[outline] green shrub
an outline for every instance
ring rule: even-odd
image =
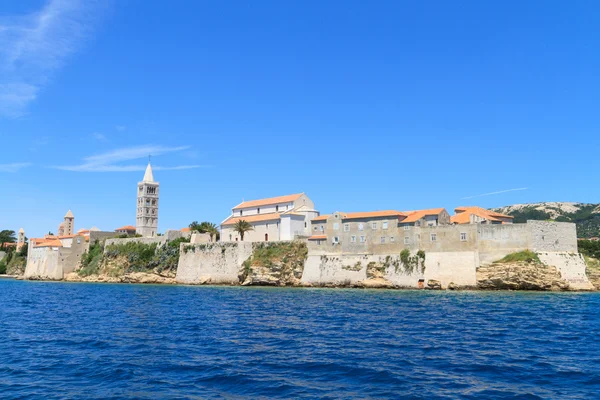
[[[6,274],[7,269],[7,265],[3,260],[1,261],[0,262],[0,274]]]
[[[509,254],[500,260],[496,261],[496,263],[502,263],[523,262],[541,264],[541,262],[537,254],[529,250],[523,251]]]

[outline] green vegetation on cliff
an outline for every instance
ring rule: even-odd
[[[524,250],[526,251],[517,252],[506,255],[505,257],[495,262],[496,263],[511,263],[522,262],[538,264],[542,264],[537,254],[528,250]]]
[[[156,243],[148,244],[141,242],[130,242],[110,245],[105,248],[97,242],[90,246],[90,250],[82,256],[81,268],[77,271],[80,276],[85,276],[105,274],[111,276],[120,276],[127,273],[138,272],[154,273],[160,275],[174,275],[178,266],[181,243],[189,243],[189,239],[181,238],[166,243],[160,246]]]

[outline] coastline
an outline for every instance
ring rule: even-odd
[[[299,282],[291,284],[245,284],[237,282],[226,283],[222,282],[213,283],[208,279],[200,283],[193,284],[184,282],[179,282],[173,277],[166,277],[158,275],[145,273],[132,273],[117,277],[113,276],[97,275],[82,277],[72,272],[64,278],[59,280],[36,277],[25,278],[21,276],[2,275],[0,278],[28,281],[74,283],[95,283],[141,285],[164,285],[169,286],[244,287],[286,288],[360,289],[367,290],[371,289],[399,291],[434,291],[463,292],[467,291],[476,292],[525,292],[568,293],[589,293],[600,292],[599,288],[591,289],[548,289],[544,290],[534,289],[484,288],[477,286],[454,286],[443,288],[439,285],[435,284],[419,288],[408,286],[395,285],[379,279],[371,279],[352,284],[342,283],[336,283],[316,284]]]

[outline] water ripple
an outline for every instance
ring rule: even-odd
[[[589,399],[600,393],[600,294],[445,292],[161,286],[53,283],[0,280],[0,397],[26,399],[90,399],[303,398],[528,399]]]

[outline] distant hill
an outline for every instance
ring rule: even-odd
[[[579,203],[571,202],[544,202],[542,203],[518,204],[492,209],[494,211],[513,216],[515,223],[522,223],[528,220],[551,220],[559,222],[573,222],[577,224],[577,229],[578,237],[583,238],[600,237],[600,204]]]

